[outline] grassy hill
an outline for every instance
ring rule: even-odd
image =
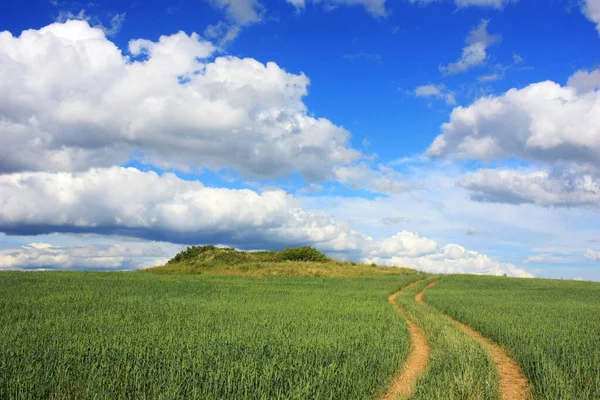
[[[280,251],[261,251],[251,252],[241,251],[231,248],[222,248],[209,245],[205,246],[192,246],[179,253],[163,266],[146,269],[144,272],[173,275],[201,274],[210,275],[269,276],[312,276],[335,277],[349,277],[383,275],[397,275],[416,274],[414,270],[408,268],[388,267],[380,267],[373,264],[365,264],[333,260],[322,253],[311,247],[286,248]]]

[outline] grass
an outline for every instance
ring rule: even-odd
[[[600,399],[600,287],[599,283],[532,279],[517,279],[455,275],[445,277],[433,288],[426,292],[425,299],[437,308],[472,327],[503,346],[521,366],[534,388],[534,396],[538,399],[584,400]]]
[[[419,278],[419,274],[354,278],[261,277],[242,277],[182,275],[175,276],[147,273],[42,272],[38,273],[0,273],[0,399],[70,398],[87,399],[167,399],[180,398],[213,399],[360,399],[376,397],[384,391],[391,377],[405,359],[410,346],[406,322],[387,304],[386,295]]]
[[[487,350],[443,316],[442,311],[504,346],[532,382],[536,399],[600,399],[600,284],[591,283],[467,276],[430,276],[404,268],[384,268],[371,265],[334,261],[310,247],[263,252],[244,252],[211,246],[189,247],[165,265],[140,272],[100,273],[68,272],[0,273],[0,399],[174,399],[376,399],[385,392],[394,374],[406,359],[411,344],[405,320],[385,301],[389,294],[419,279],[427,280],[400,294],[396,300],[424,330],[431,350],[427,371],[418,379],[412,400],[490,400],[499,398],[497,371]],[[417,303],[413,296],[434,279],[437,285],[425,292],[425,300],[436,308]]]
[[[335,261],[310,247],[290,248],[278,251],[244,252],[228,248],[219,248],[212,246],[193,246],[178,254],[164,266],[148,269],[144,272],[171,275],[192,274],[201,275],[260,276],[301,276],[324,277],[352,277],[382,275],[398,275],[415,274],[414,270],[406,268],[388,267],[379,267],[372,264],[363,264],[351,262]]]
[[[398,304],[406,310],[416,323],[422,327],[425,332],[430,349],[430,360],[426,371],[418,380],[412,400],[498,400],[498,378],[494,363],[486,350],[481,347],[479,343],[461,330],[439,312],[432,308],[418,303],[414,299],[415,295],[436,278],[430,278],[424,282],[408,290],[401,292],[397,298]]]

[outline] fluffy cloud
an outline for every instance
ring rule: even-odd
[[[427,151],[430,156],[437,157],[447,156],[466,159],[503,159],[514,157],[530,161],[553,163],[562,162],[600,167],[600,91],[592,91],[580,93],[574,88],[568,86],[564,87],[551,81],[547,81],[529,85],[522,89],[512,89],[502,95],[480,98],[468,107],[457,107],[452,111],[449,122],[443,124],[441,134],[436,138]]]
[[[118,234],[158,241],[165,240],[182,243],[219,243],[248,249],[277,248],[290,245],[311,244],[322,250],[347,258],[362,259],[387,265],[405,265],[435,272],[507,273],[522,276],[525,272],[509,264],[500,264],[480,254],[455,245],[442,247],[432,240],[404,230],[390,237],[377,240],[353,230],[348,223],[336,221],[324,212],[305,209],[299,199],[279,190],[260,193],[249,190],[222,189],[206,187],[196,181],[184,181],[171,174],[159,175],[130,168],[113,167],[108,169],[95,169],[79,173],[19,173],[0,175],[0,231],[20,235],[56,232]],[[37,250],[27,249],[26,253],[36,254]],[[28,256],[18,256],[27,261]]]
[[[588,19],[596,24],[596,28],[600,34],[600,0],[583,0],[581,3],[582,11]]]
[[[453,92],[448,90],[443,84],[436,85],[432,84],[428,84],[426,85],[418,86],[414,91],[415,96],[419,97],[428,98],[432,97],[438,99],[444,100],[447,105],[456,105],[456,100]]]
[[[326,9],[331,10],[341,6],[363,6],[367,12],[376,17],[381,17],[386,16],[385,0],[286,0],[298,10],[306,8],[306,2],[312,2],[316,4],[322,4]]]
[[[298,200],[280,190],[259,193],[249,190],[234,190],[204,187],[200,182],[184,181],[171,174],[160,176],[152,172],[144,172],[131,168],[112,167],[108,169],[94,169],[81,173],[21,173],[0,175],[0,230],[14,234],[36,234],[54,232],[76,232],[110,234],[120,233],[152,240],[165,240],[184,243],[224,243],[246,247],[261,247],[273,242],[298,244],[327,241],[335,238],[340,230],[331,219],[321,213],[303,210]]]
[[[577,170],[561,169],[550,171],[538,171],[530,173],[523,173],[512,170],[496,170],[482,169],[468,176],[460,181],[459,185],[468,190],[471,198],[476,201],[485,201],[517,204],[530,203],[542,206],[553,206],[566,207],[587,206],[600,207],[600,181],[597,176]]]
[[[374,257],[365,259],[366,262],[373,262],[384,265],[408,265],[421,270],[436,273],[467,273],[493,275],[505,275],[519,277],[533,277],[530,273],[511,264],[497,262],[484,255],[477,252],[468,250],[456,244],[451,244],[438,248],[430,254],[419,256],[421,257],[408,257],[396,256],[387,258],[383,257]]]
[[[482,20],[481,23],[470,32],[466,39],[466,45],[462,50],[461,56],[456,62],[448,64],[447,66],[440,66],[439,70],[447,74],[454,74],[466,71],[485,62],[487,58],[487,49],[491,46],[501,41],[501,35],[491,35],[486,31],[490,20]]]
[[[0,270],[41,269],[136,269],[165,264],[171,246],[149,242],[131,243],[123,245],[96,245],[74,246],[54,246],[50,244],[33,242],[27,245],[16,248],[0,250]]]
[[[286,72],[274,63],[263,64],[252,59],[220,57],[210,62],[205,61],[215,52],[215,47],[195,34],[189,35],[182,32],[169,36],[163,36],[156,42],[140,39],[129,42],[130,56],[124,56],[99,28],[91,28],[85,21],[67,21],[50,25],[39,30],[29,30],[16,37],[7,31],[0,33],[0,73],[4,78],[0,82],[0,171],[49,170],[66,171],[108,166],[126,161],[133,151],[142,152],[146,161],[160,166],[182,169],[203,167],[213,169],[232,168],[250,177],[273,177],[298,172],[310,180],[326,179],[333,168],[356,160],[362,155],[349,147],[350,133],[325,119],[310,116],[301,98],[307,94],[308,78],[302,74],[296,75]]]

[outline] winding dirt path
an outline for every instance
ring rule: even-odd
[[[460,328],[479,342],[488,349],[497,368],[500,382],[500,399],[505,400],[529,400],[533,399],[530,385],[517,363],[500,347],[471,328],[464,324],[444,314],[449,319]],[[434,286],[435,281],[423,289],[415,298],[418,303],[429,305],[423,301],[423,293],[428,289]]]
[[[429,348],[423,331],[402,308],[397,305],[395,300],[398,294],[402,291],[409,289],[422,282],[422,280],[413,283],[394,293],[388,297],[388,301],[391,303],[395,310],[401,314],[407,322],[411,338],[411,351],[406,362],[398,372],[392,382],[388,391],[380,400],[394,400],[400,395],[407,397],[412,394],[418,376],[425,371],[429,358]]]

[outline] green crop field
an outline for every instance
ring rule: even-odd
[[[463,400],[528,399],[530,386],[534,399],[600,400],[600,284],[594,283],[452,275],[434,276],[409,270],[335,261],[308,247],[283,251],[247,253],[205,246],[188,248],[165,265],[140,272],[6,272],[0,274],[0,399],[376,399]],[[523,383],[519,397],[507,396],[506,376],[493,346],[450,318],[463,322],[503,347]],[[409,366],[416,353],[421,353],[422,367],[411,378]],[[405,289],[388,299],[389,295],[414,282],[414,286]],[[417,302],[417,294],[424,295],[425,304]],[[396,312],[390,301],[401,307]]]
[[[425,299],[440,310],[467,324],[503,346],[518,361],[534,388],[534,396],[538,399],[583,400],[600,400],[600,287],[599,283],[532,279],[515,279],[496,277],[481,277],[457,275],[441,278],[435,287],[425,293]]]
[[[146,273],[41,272],[41,273],[0,273],[0,399],[94,398],[108,399],[127,398],[170,399],[178,398],[221,399],[363,399],[372,397],[383,390],[392,375],[405,358],[410,345],[405,321],[385,302],[387,294],[416,279],[416,275],[352,278],[164,276]]]

